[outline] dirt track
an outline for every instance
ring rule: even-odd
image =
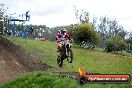
[[[34,60],[31,55],[28,55],[24,50],[20,48],[21,47],[13,44],[13,43],[6,39],[2,37],[0,37],[0,83],[4,83],[9,80],[13,79],[18,76],[19,76],[24,73],[27,72],[37,70],[46,70],[52,67],[48,65],[47,64],[43,64],[39,61]]]

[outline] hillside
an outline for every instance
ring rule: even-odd
[[[13,81],[7,83],[3,85],[3,88],[7,86],[7,88],[8,88],[8,86],[20,87],[24,86],[25,87],[32,87],[28,85],[34,84],[34,87],[36,88],[37,87],[42,88],[48,83],[51,81],[47,80],[52,78],[53,77],[49,75],[53,75],[56,73],[63,73],[63,75],[66,75],[71,73],[78,72],[79,65],[82,65],[85,69],[87,72],[105,74],[128,74],[132,75],[132,57],[130,56],[125,56],[108,53],[103,52],[99,51],[90,50],[84,49],[74,46],[73,45],[73,49],[74,59],[72,64],[69,64],[65,59],[63,67],[59,68],[56,63],[57,54],[56,51],[56,43],[48,41],[42,41],[27,39],[22,39],[14,37],[8,37],[8,41],[9,40],[15,44],[15,46],[19,46],[20,50],[23,48],[22,52],[20,53],[18,55],[14,55],[15,57],[21,55],[23,51],[24,52],[27,52],[21,56],[21,57],[21,61],[17,61],[20,63],[21,62],[23,66],[26,66],[27,71],[21,73],[29,72],[30,71],[31,72],[30,74],[26,74],[23,76]],[[54,84],[54,88],[59,88],[57,87],[65,88],[66,84],[68,84],[68,80],[71,80],[71,84],[73,84],[74,85],[69,85],[69,88],[86,87],[88,86],[92,88],[98,86],[99,88],[106,87],[104,88],[118,87],[127,88],[131,87],[131,84],[104,84],[106,85],[98,84],[88,84],[83,86],[79,86],[76,82],[73,76],[73,78],[72,78],[60,76],[53,76],[58,79],[55,80],[55,84],[50,83],[53,85],[48,87],[50,88],[53,87]],[[43,70],[43,72],[45,73],[37,72],[37,74],[42,74],[37,77],[33,77],[35,76],[35,72],[31,73],[35,70]],[[27,81],[27,85],[26,83],[22,83],[23,81]],[[6,56],[7,54],[8,56],[9,52],[7,49],[7,52]],[[2,50],[6,50],[5,46]],[[25,57],[30,57],[32,59],[30,59]],[[11,52],[14,54],[15,51]],[[33,80],[28,79],[29,77]],[[62,81],[60,85],[60,80]],[[41,63],[41,65],[37,64],[40,63]],[[15,85],[18,84],[19,84],[19,86]],[[24,57],[27,59],[22,58],[23,57]],[[2,46],[1,44],[2,48],[4,45]],[[34,63],[35,61],[36,65]],[[45,75],[48,74],[47,76]]]
[[[70,64],[65,60],[64,59],[64,64],[62,68],[58,68],[56,61],[57,55],[56,50],[57,44],[55,42],[45,41],[33,40],[14,38],[16,37],[12,38],[7,38],[10,40],[15,43],[15,44],[20,46],[26,50],[29,54],[31,54],[34,59],[40,60],[44,63],[46,63],[51,66],[57,69],[54,70],[58,69],[57,71],[73,71],[78,71],[78,66],[81,64],[87,71],[91,71],[104,74],[110,73],[119,74],[117,73],[124,74],[131,74],[132,76],[132,57],[130,56],[125,56],[114,54],[103,52],[92,50],[83,49],[76,46],[73,46],[73,49],[74,59],[72,64]]]

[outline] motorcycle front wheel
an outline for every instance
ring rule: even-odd
[[[63,59],[59,56],[57,58],[57,63],[59,67],[62,67],[63,63]]]

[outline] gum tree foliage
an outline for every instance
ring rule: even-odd
[[[99,36],[97,32],[95,30],[94,24],[96,21],[97,20],[93,19],[93,24],[90,22],[89,17],[89,12],[85,10],[78,10],[77,11],[76,6],[74,7],[75,15],[76,19],[79,21],[79,25],[78,23],[77,25],[72,27],[73,28],[69,28],[69,32],[75,43],[83,47],[93,49],[95,46],[99,41]]]
[[[6,8],[4,4],[0,4],[0,19],[1,21],[4,17],[4,15],[5,13],[8,8]]]
[[[31,25],[32,28],[33,26],[33,30],[35,34],[34,38],[35,37],[36,38],[43,37],[47,39],[51,38],[50,37],[51,30],[50,29],[50,28],[45,25]]]
[[[0,4],[0,31],[2,31],[3,27],[3,20],[5,23],[5,12],[6,12],[8,8],[4,6],[6,5],[4,4]]]
[[[76,6],[74,6],[74,10],[76,19],[81,23],[88,23],[89,21],[89,12],[83,9],[81,10],[76,9]]]
[[[100,19],[98,23],[97,30],[97,31],[100,35],[100,41],[99,45],[100,47],[104,47],[107,40],[109,38],[113,36],[119,36],[124,39],[126,38],[124,37],[128,34],[127,33],[121,25],[119,25],[117,20],[115,19],[111,19],[107,17],[100,17]]]
[[[132,32],[129,32],[129,35],[127,39],[126,39],[128,46],[128,52],[132,53]]]

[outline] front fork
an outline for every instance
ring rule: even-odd
[[[69,45],[67,45],[66,48],[66,56],[68,56],[69,52]]]

